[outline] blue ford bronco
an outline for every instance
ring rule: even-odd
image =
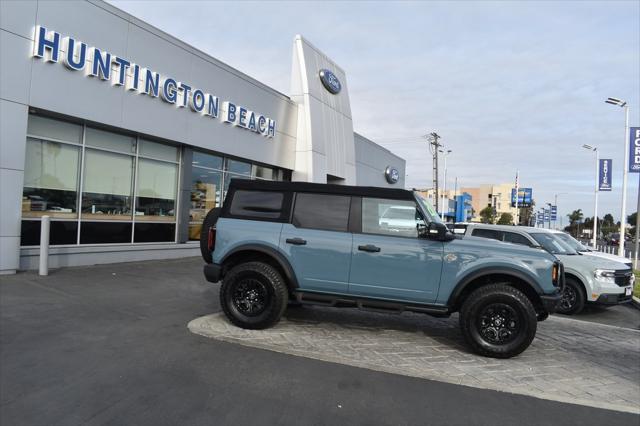
[[[501,242],[471,237],[455,237],[440,220],[430,203],[417,192],[396,189],[288,182],[232,180],[223,207],[210,211],[204,221],[201,239],[205,278],[212,283],[221,281],[220,300],[223,311],[233,324],[247,329],[263,329],[276,324],[289,304],[317,304],[395,312],[410,311],[442,317],[459,311],[459,323],[465,340],[474,351],[485,356],[504,358],[515,356],[528,348],[535,335],[538,323],[556,310],[564,281],[562,264],[552,255],[542,250]]]

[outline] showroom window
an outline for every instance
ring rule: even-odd
[[[277,169],[228,158],[199,151],[193,151],[192,170],[191,197],[188,234],[190,240],[199,240],[202,225],[205,215],[213,208],[221,206],[232,178],[270,180],[280,180],[282,172]]]
[[[29,120],[22,207],[21,246],[39,245],[40,231],[40,216],[51,215],[51,245],[88,244],[110,244],[160,242],[176,242],[177,179],[179,172],[179,151],[177,147],[128,135],[31,114]]]
[[[50,236],[51,245],[152,243],[150,242],[175,242],[177,237],[179,200],[178,187],[180,172],[181,150],[176,146],[126,133],[121,133],[91,125],[84,125],[38,115],[30,114],[28,124],[22,208],[21,246],[38,246],[40,235],[40,216],[47,215],[52,218]],[[285,175],[282,170],[200,151],[193,151],[189,214],[188,233],[190,240],[198,240],[204,217],[209,210],[222,204],[231,178],[276,180]]]

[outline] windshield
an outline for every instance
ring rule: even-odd
[[[567,234],[563,233],[558,233],[553,235],[560,239],[566,244],[576,251],[581,252],[586,252],[590,251],[589,249],[580,242],[571,236]]]
[[[578,253],[575,250],[558,238],[554,237],[554,235],[550,233],[532,233],[530,234],[544,249],[552,254],[569,255],[574,255]]]
[[[427,222],[435,222],[442,223],[442,221],[434,208],[430,202],[423,195],[416,191],[414,191],[414,195],[417,201],[420,205],[422,209],[427,215]]]

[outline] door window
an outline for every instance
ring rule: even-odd
[[[384,199],[368,198],[362,198],[362,232],[365,233],[418,238],[418,230],[427,226],[414,201]]]
[[[302,228],[321,229],[325,230],[346,232],[348,229],[348,223],[351,198],[347,196],[335,195],[297,193],[292,225]]]
[[[528,246],[532,246],[529,240],[525,237],[519,234],[514,233],[510,232],[505,232],[504,237],[504,241],[507,242]]]

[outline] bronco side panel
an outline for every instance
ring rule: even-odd
[[[283,223],[261,221],[234,219],[220,218],[217,223],[217,229],[215,247],[213,254],[213,263],[221,263],[225,256],[236,248],[242,245],[255,244],[269,247],[277,251]]]
[[[452,240],[444,246],[444,258],[442,277],[437,302],[445,304],[449,299],[457,284],[472,274],[483,270],[502,271],[506,274],[513,273],[521,276],[534,285],[535,290],[548,294],[552,294],[557,291],[552,282],[551,271],[555,258],[551,255],[542,251],[533,253],[531,248],[520,247],[514,244],[502,243],[491,241],[491,248],[487,251],[487,242],[481,239],[467,238]]]

